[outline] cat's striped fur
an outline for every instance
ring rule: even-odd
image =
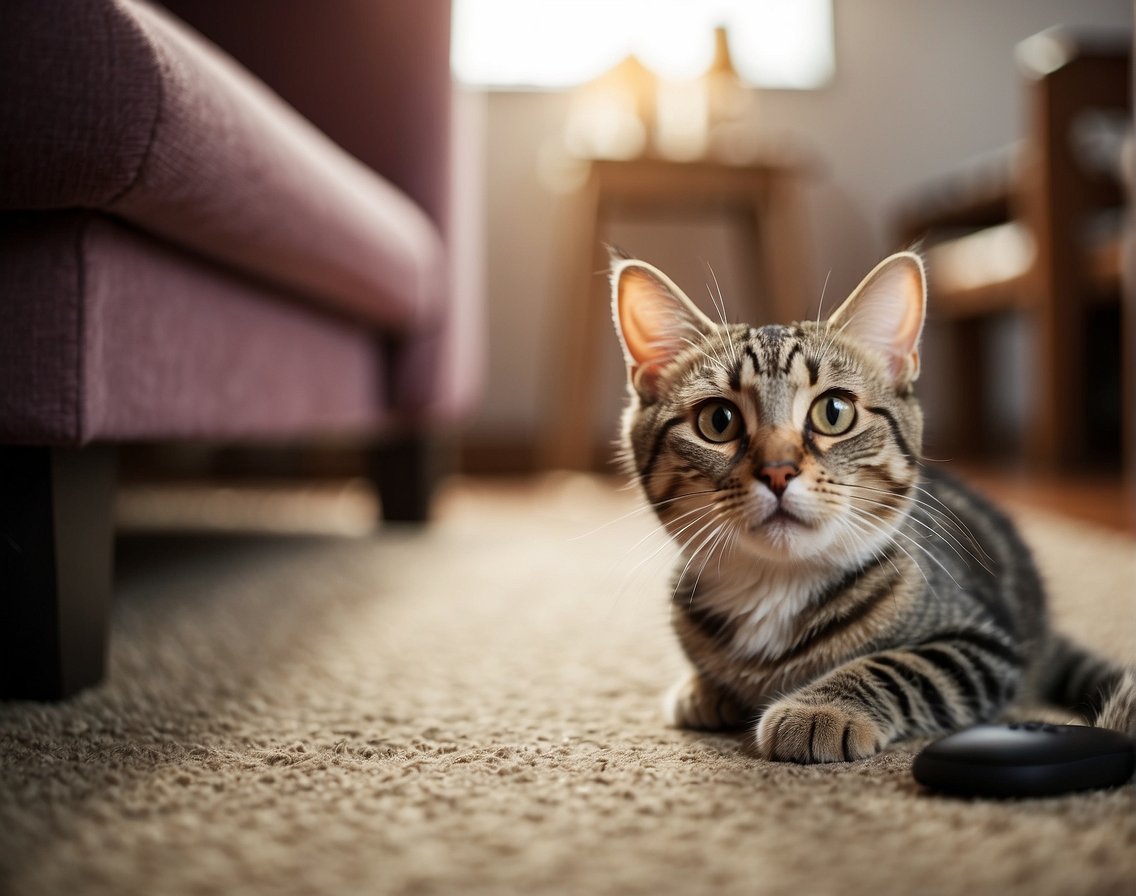
[[[614,315],[629,368],[631,398],[624,421],[626,456],[650,504],[684,553],[673,587],[672,622],[692,669],[667,698],[671,722],[684,727],[721,728],[756,724],[757,749],[768,758],[806,762],[850,760],[870,755],[899,738],[938,733],[997,717],[1013,700],[1030,693],[1082,709],[1089,719],[1130,730],[1136,717],[1136,679],[1048,632],[1042,588],[1027,549],[1003,514],[957,482],[921,464],[922,416],[913,392],[926,297],[920,258],[904,252],[882,263],[828,321],[766,326],[714,324],[663,273],[639,260],[613,257]]]

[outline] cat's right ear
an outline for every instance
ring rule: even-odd
[[[888,372],[898,387],[907,388],[919,375],[919,345],[926,315],[926,277],[921,257],[913,252],[899,252],[880,262],[851,295],[829,318],[828,322],[875,354],[887,364]]]
[[[697,338],[712,331],[715,326],[665,274],[647,263],[612,252],[612,286],[613,318],[623,349],[631,384],[644,400],[653,401],[658,397],[657,384],[661,371]]]

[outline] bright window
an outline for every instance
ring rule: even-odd
[[[589,81],[633,53],[662,79],[683,80],[695,77],[707,69],[713,57],[715,25],[727,27],[733,64],[743,80],[751,86],[800,89],[820,87],[830,79],[834,69],[832,0],[454,0],[453,69],[458,79],[466,84],[492,88],[563,89]]]

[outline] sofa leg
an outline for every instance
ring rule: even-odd
[[[371,479],[379,494],[383,521],[422,523],[429,519],[434,490],[444,470],[446,454],[444,440],[434,435],[404,434],[380,443],[370,451],[369,460]]]
[[[111,604],[115,467],[114,449],[107,447],[72,449],[0,445],[0,638],[0,699],[61,699],[100,681],[104,674]]]

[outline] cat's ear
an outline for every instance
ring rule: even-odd
[[[657,383],[660,372],[697,338],[712,331],[715,326],[665,274],[648,264],[613,251],[611,276],[612,288],[613,318],[623,348],[630,381],[638,393],[648,401],[657,397]]]
[[[899,388],[908,386],[918,377],[920,365],[918,349],[926,315],[926,281],[922,259],[913,252],[901,252],[887,258],[873,269],[850,296],[829,318],[828,325],[838,327],[843,334],[882,357],[892,378]]]

